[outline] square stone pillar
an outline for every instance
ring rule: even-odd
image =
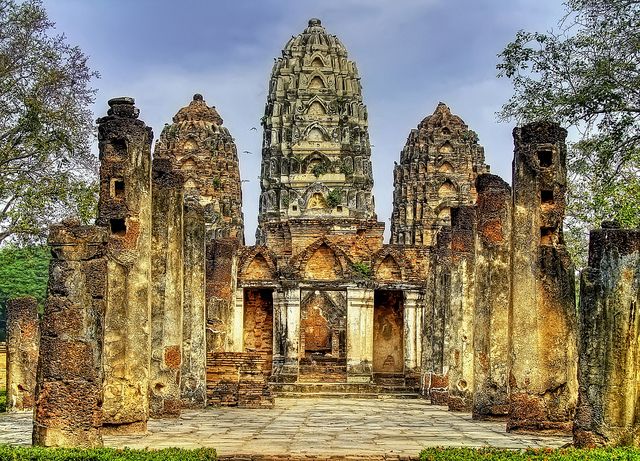
[[[235,292],[235,300],[232,312],[230,333],[229,346],[229,352],[242,352],[244,349],[244,288],[238,288]]]
[[[107,116],[98,119],[98,139],[100,155],[100,195],[96,225],[109,229],[107,294],[104,327],[104,431],[127,434],[145,432],[149,413],[149,384],[151,345],[151,234],[152,222],[151,177],[151,146],[153,135],[151,128],[138,118],[139,112],[131,97],[110,99]]]
[[[369,288],[351,287],[347,289],[347,382],[371,382],[373,375],[373,339],[374,317],[374,290]]]
[[[105,301],[108,295],[107,250],[108,233],[106,229],[95,226],[80,226],[74,223],[52,226],[48,240],[53,255],[50,261],[48,287],[41,332],[33,429],[33,445],[52,447],[94,447],[103,446],[101,433],[103,396],[103,330],[105,311]]]
[[[273,291],[273,326],[274,330],[273,339],[273,379],[279,382],[296,382],[299,374],[300,342],[300,291],[299,286],[281,288]]]
[[[640,316],[637,311],[640,306],[640,230],[621,229],[613,227],[614,223],[606,223],[607,228],[592,231],[590,235],[589,263],[582,273],[580,297],[580,352],[578,370],[579,394],[574,427],[574,445],[581,447],[640,445],[640,401],[638,391],[640,383]]]
[[[404,292],[404,298],[403,303],[404,310],[403,314],[404,324],[404,362],[405,374],[420,373],[420,363],[422,355],[422,339],[421,335],[422,329],[422,311],[424,307],[424,294],[419,291],[409,290]]]
[[[19,411],[33,409],[35,390],[40,330],[39,332],[38,305],[36,298],[29,296],[11,299],[7,303],[7,322],[6,326],[7,338],[7,411]]]
[[[206,234],[204,210],[196,193],[185,196],[183,217],[184,223],[184,295],[182,356],[181,385],[181,395],[183,407],[200,408],[205,406],[206,402],[206,293],[205,269],[206,261],[205,238]]]
[[[181,403],[181,392],[180,385],[182,360],[183,308],[183,178],[179,171],[174,170],[171,160],[154,158],[152,169],[152,218],[153,224],[151,254],[152,267],[151,300],[151,334],[152,348],[150,368],[150,386],[149,390],[150,412],[152,417],[175,416],[180,415]]]

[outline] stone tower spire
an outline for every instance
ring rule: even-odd
[[[373,183],[370,158],[371,154],[368,131],[367,111],[362,98],[360,79],[355,63],[349,60],[344,46],[336,36],[328,34],[319,19],[311,19],[304,31],[287,42],[280,58],[276,59],[271,76],[265,114],[262,120],[264,131],[262,157],[260,211],[259,216],[258,243],[264,243],[269,225],[288,221],[292,218],[326,221],[330,219],[365,220],[375,219],[374,203],[371,191]]]
[[[478,175],[489,171],[489,167],[484,163],[484,148],[478,144],[477,134],[469,128],[461,118],[451,113],[449,107],[443,103],[439,103],[433,114],[423,119],[416,129],[411,130],[398,164],[394,167],[394,205],[391,228],[391,244],[431,245],[440,226],[451,224],[451,208],[475,203],[476,197],[474,182]]]
[[[234,140],[227,128],[222,126],[224,122],[214,106],[208,107],[201,94],[195,94],[189,105],[180,109],[173,119],[173,123],[165,126],[156,145],[154,157],[171,159],[175,168],[180,170],[185,180],[184,187],[186,196],[196,195],[201,205],[205,208],[207,229],[212,238],[236,238],[243,242],[243,223],[241,187],[237,152]]]

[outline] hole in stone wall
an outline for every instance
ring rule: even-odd
[[[553,163],[553,152],[550,150],[541,150],[537,152],[537,155],[540,167],[551,167]]]
[[[296,205],[293,205],[292,207],[292,211],[297,211],[298,209]]]
[[[556,239],[556,233],[557,229],[552,227],[541,227],[540,242],[541,245],[552,245]]]
[[[117,235],[122,236],[126,234],[126,226],[125,219],[124,219],[115,218],[110,220],[110,225],[111,233]]]
[[[123,180],[121,179],[112,179],[112,188],[111,193],[112,197],[117,198],[124,198],[125,196],[125,184]]]
[[[457,208],[451,208],[450,213],[450,218],[451,226],[455,228],[458,224],[459,220],[459,209]]]
[[[338,212],[342,212],[342,208],[343,210],[342,206],[339,205],[336,207],[337,211]]]
[[[121,151],[126,152],[127,148],[127,144],[125,139],[120,138],[116,138],[111,141],[111,146],[118,151]]]
[[[554,202],[554,195],[552,190],[542,190],[541,193],[541,204],[553,204]]]

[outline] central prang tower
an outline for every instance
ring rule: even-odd
[[[281,57],[276,60],[271,74],[268,97],[262,124],[264,131],[262,155],[260,210],[257,243],[272,247],[275,240],[281,245],[289,232],[282,230],[293,221],[303,222],[349,222],[357,227],[357,222],[376,220],[372,190],[373,183],[366,107],[363,102],[360,80],[355,63],[349,60],[344,46],[336,36],[328,34],[319,19],[311,19],[303,32],[291,38],[285,46]]]

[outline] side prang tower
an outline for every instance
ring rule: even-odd
[[[476,202],[475,180],[478,175],[489,172],[489,168],[484,162],[484,148],[478,144],[478,137],[459,116],[452,114],[448,106],[443,103],[439,103],[434,113],[423,120],[416,129],[411,130],[404,148],[401,153],[400,162],[394,169],[394,185],[393,210],[391,228],[391,243],[405,245],[434,245],[437,232],[442,226],[451,224],[451,209],[466,205],[472,205]]]
[[[314,227],[314,223],[340,222],[351,226],[376,220],[372,190],[373,183],[366,107],[363,102],[360,80],[355,62],[349,60],[344,46],[336,36],[328,34],[319,19],[311,19],[303,32],[289,40],[273,67],[265,112],[262,122],[264,130],[262,157],[260,209],[256,243],[269,246],[276,245],[291,249],[291,240],[297,232]]]

